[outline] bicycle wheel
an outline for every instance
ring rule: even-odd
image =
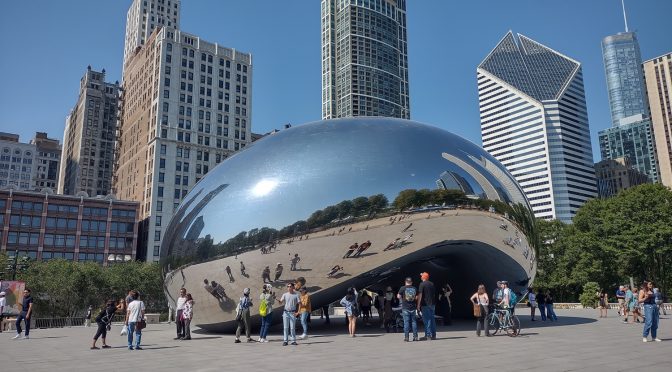
[[[496,313],[491,313],[486,317],[485,322],[486,322],[488,326],[487,335],[489,336],[493,336],[499,332],[500,328],[500,322],[498,317]]]
[[[515,337],[519,335],[520,333],[520,322],[517,316],[513,315],[509,317],[509,323],[507,329],[507,335],[511,337]]]

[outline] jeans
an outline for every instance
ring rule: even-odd
[[[258,336],[262,339],[266,339],[269,330],[271,325],[272,319],[272,313],[270,312],[265,316],[261,317],[261,323],[260,336]]]
[[[404,338],[407,339],[409,338],[409,332],[412,327],[413,336],[414,340],[418,338],[417,322],[415,314],[415,310],[410,310],[402,309],[402,313],[404,324]]]
[[[557,317],[554,311],[553,304],[546,304],[546,314],[547,318],[551,321],[557,321]]]
[[[307,335],[308,327],[308,317],[310,313],[306,311],[300,314],[300,319],[303,331],[303,335]]]
[[[486,336],[488,336],[489,324],[488,320],[487,322],[487,317],[489,309],[488,306],[481,305],[481,317],[477,318],[477,325],[476,330],[477,336],[481,335],[482,328]]]
[[[540,315],[542,321],[545,321],[546,319],[546,305],[544,304],[538,304],[538,307]]]
[[[291,337],[291,341],[295,342],[296,338],[296,317],[294,316],[294,312],[287,311],[283,311],[283,341],[286,342],[288,341],[288,333]]]
[[[175,319],[177,335],[178,338],[185,337],[185,334],[184,321],[185,320],[181,319],[183,312],[183,310],[177,310]]]
[[[135,347],[139,347],[141,342],[141,337],[142,333],[140,329],[136,329],[136,322],[129,322],[128,325],[128,332],[127,336],[128,346],[129,348],[133,346],[133,336],[134,332],[136,333],[136,337],[135,339],[136,343]]]
[[[26,318],[27,313],[25,312],[21,312],[17,318],[15,323],[15,327],[18,335],[22,333],[21,322],[23,320],[25,324],[25,336],[29,336],[30,328],[30,320]]]
[[[644,307],[645,321],[643,331],[643,337],[646,338],[650,333],[652,338],[657,338],[657,332],[659,317],[659,313],[658,306],[653,304],[645,304]]]
[[[436,337],[436,332],[435,309],[435,305],[427,305],[421,307],[422,315],[423,322],[425,331],[425,336],[428,338]]]

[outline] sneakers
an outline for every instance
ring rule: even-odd
[[[128,346],[128,350],[134,350],[133,346]]]
[[[305,334],[300,335],[299,338],[303,340],[304,339],[308,336],[304,333]]]
[[[284,341],[282,345],[283,346],[287,346],[288,344],[288,342]]]
[[[417,342],[415,341],[419,341],[420,340],[416,337],[414,337],[412,341]]]
[[[21,334],[17,334],[11,339],[15,340],[20,338],[21,336]]]
[[[137,346],[136,345],[135,350],[142,350],[144,349],[139,346]]]
[[[105,349],[111,348],[111,346],[107,345],[103,345],[102,348]]]
[[[644,343],[649,342],[647,338],[643,338],[643,341]]]
[[[290,344],[295,346],[298,345],[297,342],[296,343],[295,341]]]
[[[662,340],[658,338],[655,338],[654,341],[657,342],[662,342]]]
[[[235,339],[234,343],[241,343],[240,339]]]
[[[247,341],[247,343],[251,343],[255,341],[251,338],[248,338]]]

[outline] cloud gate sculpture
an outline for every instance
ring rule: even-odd
[[[534,278],[536,267],[534,254],[523,231],[502,214],[474,206],[488,200],[500,205],[528,204],[520,188],[503,166],[478,146],[444,130],[411,121],[387,118],[354,118],[315,122],[291,128],[266,137],[223,162],[197,183],[178,208],[166,231],[161,250],[161,262],[165,276],[165,290],[168,301],[174,305],[179,288],[184,287],[196,298],[198,305],[192,323],[208,331],[223,332],[235,326],[235,307],[244,287],[252,288],[252,299],[258,299],[263,283],[271,283],[279,297],[288,282],[298,282],[310,291],[314,310],[340,299],[348,287],[381,289],[387,286],[401,287],[404,277],[411,276],[417,285],[420,272],[427,271],[437,287],[449,282],[454,292],[452,296],[453,314],[466,316],[470,310],[468,298],[480,282],[491,292],[497,280],[508,280],[513,289],[521,293]],[[260,321],[256,305],[252,310],[253,320]],[[281,307],[276,304],[273,316],[280,317]]]

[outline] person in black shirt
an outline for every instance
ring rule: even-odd
[[[401,287],[398,292],[397,297],[401,302],[402,306],[402,314],[404,322],[404,341],[409,342],[409,332],[412,328],[413,334],[413,341],[418,341],[417,323],[416,316],[416,312],[418,301],[417,289],[412,284],[412,279],[408,276],[405,280],[405,285]]]
[[[111,325],[114,315],[116,311],[116,307],[114,301],[110,300],[106,302],[106,307],[99,313],[95,319],[98,327],[96,332],[93,338],[93,343],[90,349],[99,349],[96,345],[98,338],[102,336],[102,348],[110,348],[110,346],[106,344],[106,335]]]
[[[14,339],[20,338],[22,332],[21,323],[23,320],[25,324],[25,334],[22,339],[29,339],[30,323],[30,319],[32,314],[33,300],[30,289],[26,288],[23,292],[22,310],[16,320],[15,326],[17,331],[17,333]]]
[[[538,289],[536,294],[536,298],[537,306],[538,306],[541,318],[542,321],[546,321],[546,304],[545,295],[541,289]]]
[[[419,286],[419,293],[417,309],[421,311],[424,325],[425,336],[419,339],[422,341],[430,339],[435,341],[436,337],[435,306],[436,304],[436,292],[434,284],[429,279],[429,275],[426,271],[420,274],[422,282]]]

